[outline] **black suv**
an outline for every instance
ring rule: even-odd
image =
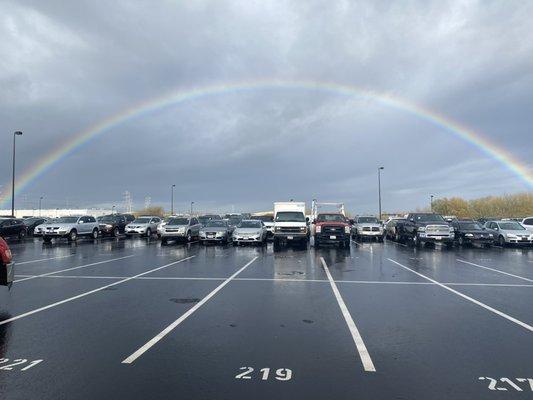
[[[120,234],[125,232],[126,225],[132,221],[131,217],[135,218],[127,214],[114,214],[103,216],[98,218],[100,234],[104,236],[108,235],[116,237]]]
[[[29,236],[30,236],[34,235],[35,229],[38,226],[47,222],[47,218],[37,217],[31,217],[24,219],[23,222],[26,227],[26,231],[28,235]]]
[[[20,219],[9,217],[2,217],[0,220],[0,237],[7,238],[17,238],[21,240],[25,238],[27,233],[26,228],[22,219]]]
[[[478,244],[485,247],[491,247],[494,240],[493,234],[485,229],[476,221],[469,219],[459,220],[453,222],[452,225],[455,230],[455,240],[460,246]]]

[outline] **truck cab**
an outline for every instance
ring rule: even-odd
[[[284,244],[297,244],[303,247],[306,247],[309,241],[309,233],[308,220],[305,216],[305,202],[276,202],[274,205],[274,248],[277,249]]]
[[[318,248],[324,243],[336,244],[345,248],[350,248],[350,230],[351,230],[349,222],[343,214],[339,213],[319,213],[314,220],[313,223],[315,227],[314,244],[314,248]]]

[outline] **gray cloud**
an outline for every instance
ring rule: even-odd
[[[146,100],[176,90],[221,83],[268,79],[301,79],[336,82],[394,94],[430,108],[480,132],[531,167],[533,80],[533,37],[530,29],[533,6],[526,2],[353,2],[345,1],[269,2],[209,1],[187,2],[118,1],[114,2],[5,1],[0,4],[0,114],[0,166],[0,191],[10,183],[11,131],[24,130],[17,152],[20,172],[79,132],[114,114]],[[376,212],[376,167],[383,164],[384,205],[386,210],[404,210],[426,205],[429,194],[471,197],[531,190],[515,175],[472,145],[416,117],[371,101],[316,91],[288,89],[264,89],[203,97],[129,120],[83,146],[26,188],[17,201],[21,206],[33,204],[44,193],[52,207],[76,204],[81,206],[120,204],[123,191],[129,190],[139,206],[148,195],[153,203],[168,206],[169,186],[176,183],[178,201],[184,209],[192,199],[203,209],[267,209],[273,201],[290,198],[346,201],[353,212]]]

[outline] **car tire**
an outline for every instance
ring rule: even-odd
[[[74,229],[72,229],[68,235],[67,239],[68,239],[69,242],[73,242],[77,241],[78,235],[76,230]]]
[[[98,239],[99,232],[98,229],[94,228],[91,234],[91,238],[95,240]]]
[[[118,227],[114,227],[116,228],[113,231],[113,235],[115,238],[118,237],[120,232]]]
[[[167,238],[163,238],[162,237],[161,242],[162,245],[166,245],[168,243]]]
[[[43,237],[44,244],[45,243],[51,243],[52,239],[51,237]]]
[[[278,238],[274,237],[273,248],[274,246],[274,251],[275,251],[279,250],[281,246],[280,245],[280,240]]]
[[[151,228],[147,228],[145,235],[148,239],[149,238],[153,235],[152,234]]]
[[[319,248],[320,246],[320,241],[316,238],[315,237],[314,246],[315,248]]]
[[[418,248],[420,247],[420,240],[417,234],[415,234],[412,238],[412,243],[413,247]]]
[[[463,238],[461,235],[458,240],[459,247],[460,245],[461,247],[464,246],[465,243]]]
[[[35,229],[31,228],[27,231],[28,236],[34,236],[34,230]]]
[[[498,244],[502,247],[506,247],[506,244],[505,239],[501,234],[498,239]]]
[[[18,235],[18,239],[23,241],[26,236],[26,232],[23,228],[23,230],[20,230]]]
[[[186,242],[189,243],[191,242],[193,238],[191,233],[189,230],[187,233]]]

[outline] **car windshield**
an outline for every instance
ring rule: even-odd
[[[278,212],[275,221],[278,222],[306,222],[305,217],[303,213],[301,212]]]
[[[238,228],[259,228],[261,227],[261,223],[260,221],[248,220],[244,220],[246,221],[242,221],[238,226]]]
[[[24,223],[27,224],[31,224],[40,220],[42,219],[40,218],[28,218],[24,220]]]
[[[78,217],[61,217],[56,219],[52,222],[57,223],[77,223],[78,219]]]
[[[104,216],[97,219],[101,222],[114,222],[116,219],[116,217],[112,216]]]
[[[133,221],[133,223],[138,224],[145,224],[149,223],[151,218],[146,218],[140,217],[142,218],[138,218]]]
[[[189,223],[189,219],[187,218],[172,218],[168,220],[168,225],[188,225]]]
[[[273,216],[254,216],[250,219],[262,221],[265,222],[273,222]]]
[[[209,221],[206,226],[209,227],[226,227],[227,225],[224,221],[220,220],[211,220],[213,221]]]
[[[340,214],[319,214],[317,217],[317,221],[320,222],[346,222],[346,220],[344,216]]]
[[[460,229],[465,230],[479,230],[483,228],[478,224],[479,223],[474,222],[461,222],[458,224]]]
[[[413,219],[417,222],[436,222],[445,223],[445,221],[441,215],[435,214],[415,214]]]
[[[522,225],[517,222],[513,222],[501,222],[499,223],[500,229],[505,230],[525,230],[525,229]]]
[[[230,217],[228,221],[229,221],[229,224],[234,225],[238,225],[242,220],[241,218],[235,217]]]
[[[379,220],[375,217],[359,217],[357,220],[358,223],[379,223]]]

